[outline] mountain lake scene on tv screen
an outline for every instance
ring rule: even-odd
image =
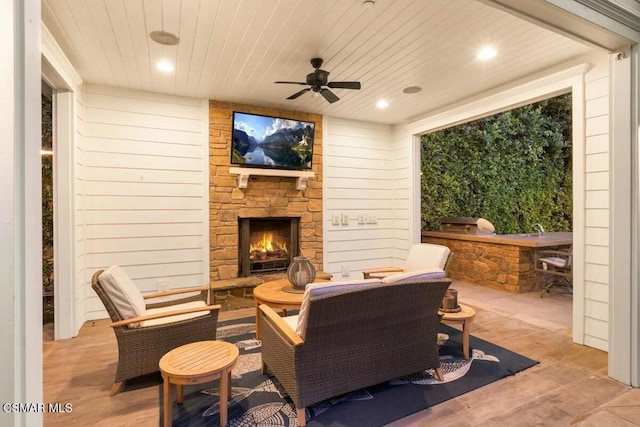
[[[234,126],[232,140],[232,163],[256,166],[276,167],[294,169],[311,169],[314,129],[314,123],[278,118],[238,113],[234,114]]]

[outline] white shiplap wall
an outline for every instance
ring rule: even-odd
[[[585,282],[584,305],[584,344],[606,351],[608,347],[609,289],[609,174],[610,170],[609,161],[609,64],[606,59],[595,63],[593,68],[585,75],[585,228],[585,259],[584,272]]]
[[[84,121],[78,159],[81,169],[78,173],[78,245],[83,247],[78,265],[85,266],[82,292],[87,319],[104,317],[104,308],[90,286],[92,272],[117,263],[127,271],[142,292],[154,292],[165,286],[172,288],[198,286],[208,282],[208,104],[206,100],[178,97],[97,86],[84,86],[83,93]]]
[[[323,205],[325,222],[324,229],[324,270],[334,275],[334,280],[362,277],[361,270],[368,268],[392,265],[395,217],[394,210],[394,200],[397,195],[394,186],[396,175],[394,159],[395,155],[391,140],[391,127],[386,125],[341,119],[324,116],[323,128]],[[335,226],[332,221],[333,216],[338,216],[340,224]],[[343,215],[348,216],[348,224],[342,224]],[[366,224],[359,223],[359,217],[364,217]],[[343,267],[349,272],[345,275],[341,274]],[[377,219],[377,223],[370,223],[373,216]]]
[[[392,158],[393,175],[392,176],[394,192],[393,193],[392,210],[394,238],[393,243],[393,254],[390,266],[402,267],[407,258],[409,250],[412,245],[420,242],[420,219],[421,199],[419,189],[415,187],[419,180],[420,169],[419,160],[415,158],[418,152],[413,135],[406,134],[402,129],[393,128]]]
[[[83,91],[80,86],[74,92],[75,96],[74,108],[75,120],[75,139],[73,177],[74,175],[73,190],[75,194],[75,216],[74,220],[75,258],[75,288],[73,292],[75,296],[76,306],[75,321],[76,333],[87,319],[87,298],[96,295],[90,288],[90,279],[91,273],[87,272],[86,265],[85,242],[85,206],[86,202],[85,191],[86,170],[85,165],[85,144],[84,140],[85,124],[85,113]]]

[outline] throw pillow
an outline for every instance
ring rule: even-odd
[[[144,315],[146,311],[146,305],[142,295],[126,272],[119,265],[113,265],[108,268],[99,276],[99,280],[118,312],[122,315],[123,319],[127,319],[138,316]]]

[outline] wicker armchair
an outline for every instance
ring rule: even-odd
[[[443,278],[404,284],[384,283],[379,280],[371,280],[364,286],[314,295],[307,289],[304,299],[308,298],[308,306],[303,299],[300,317],[306,309],[306,325],[303,331],[296,332],[290,318],[282,318],[272,309],[264,304],[259,307],[262,324],[262,351],[263,373],[269,370],[277,379],[294,402],[299,426],[306,424],[306,407],[332,397],[434,367],[437,377],[442,380],[437,343],[440,320],[438,313],[444,294],[450,283],[450,279]],[[301,323],[296,324],[299,331]]]
[[[209,300],[209,287],[190,288],[143,296],[144,300],[161,297],[178,295],[182,293],[191,293],[200,292],[198,295],[154,304],[145,304],[150,314],[126,318],[120,312],[99,278],[105,270],[99,270],[92,276],[92,287],[102,301],[113,323],[111,325],[117,338],[119,358],[115,379],[110,395],[116,394],[125,380],[158,371],[160,358],[169,351],[184,344],[205,340],[216,340],[216,334],[219,305],[207,305]]]
[[[395,267],[386,267],[363,270],[363,275],[365,279],[374,278],[383,278],[390,275],[402,272],[409,272],[431,268],[440,268],[447,272],[449,266],[453,255],[447,246],[432,244],[422,243],[413,245],[410,250],[407,259],[403,268]]]

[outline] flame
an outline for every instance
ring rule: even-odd
[[[287,251],[286,242],[278,242],[274,240],[272,233],[264,233],[261,239],[256,242],[250,243],[250,251],[268,252],[272,252],[278,250],[282,250]]]

